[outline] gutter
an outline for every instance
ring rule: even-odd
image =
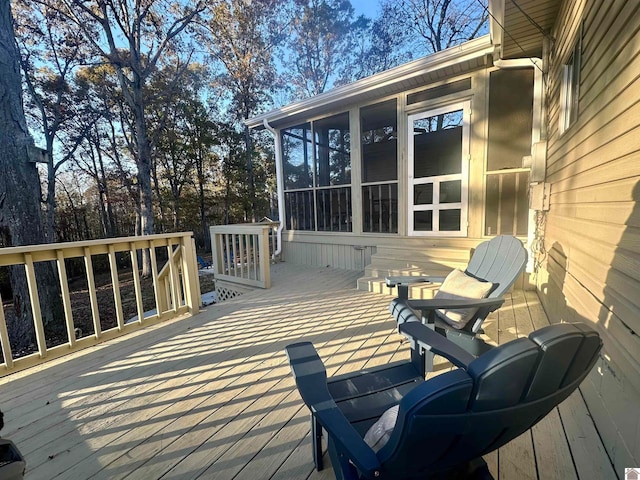
[[[279,224],[276,231],[276,248],[273,254],[273,258],[281,254],[282,246],[282,231],[284,227],[285,218],[285,209],[284,192],[281,151],[281,137],[275,129],[269,125],[267,118],[263,118],[263,126],[274,136],[275,148],[275,156],[276,174],[277,188],[278,208]]]

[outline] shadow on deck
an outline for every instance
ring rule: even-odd
[[[296,391],[283,350],[286,344],[300,340],[313,341],[326,363],[329,375],[405,358],[409,348],[400,342],[387,307],[391,297],[355,290],[356,281],[362,272],[312,268],[283,264],[274,270],[271,290],[256,290],[220,304],[209,306],[198,315],[155,326],[1,379],[0,406],[5,413],[6,427],[2,434],[16,443],[27,459],[27,479],[103,479],[209,478],[232,479],[330,479],[334,476],[330,467],[319,473],[312,468],[308,414]],[[571,479],[616,477],[579,391],[536,426],[486,459],[495,478]],[[486,322],[488,334],[499,343],[524,335],[548,322],[534,292],[516,291],[497,315]]]

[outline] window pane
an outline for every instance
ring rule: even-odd
[[[414,231],[433,231],[433,211],[415,211],[414,214]]]
[[[312,179],[311,132],[309,123],[302,125],[282,130],[281,134],[282,146],[282,157],[285,189],[309,188],[313,186]]]
[[[397,184],[388,184],[370,185],[362,187],[363,220],[363,232],[388,233],[397,233],[398,229],[397,206],[398,195],[397,192]]]
[[[439,231],[459,231],[461,228],[460,222],[461,214],[461,209],[452,209],[448,210],[439,210]]]
[[[414,205],[420,205],[433,204],[433,183],[428,183],[424,184],[415,185],[414,190]]]
[[[314,122],[313,126],[315,135],[316,149],[316,167],[317,185],[322,186],[351,184],[350,143],[349,120],[348,112]]]
[[[396,99],[365,107],[360,110],[361,120],[362,164],[362,179],[364,183],[393,180],[397,180],[397,118]]]
[[[453,112],[426,118],[418,119],[413,122],[414,160],[414,177],[419,178],[461,173],[462,161],[462,138],[463,110]]]
[[[531,154],[531,139],[533,116],[534,69],[507,69],[494,71],[490,73],[487,169],[491,171],[509,168],[520,168],[522,164],[522,157]]]
[[[452,181],[445,181],[440,183],[440,203],[461,203],[461,180],[454,180]]]

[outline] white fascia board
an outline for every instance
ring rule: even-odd
[[[503,41],[504,29],[503,29],[505,18],[505,0],[489,0],[488,4],[488,8],[490,16],[489,23],[490,21],[490,34],[491,42],[495,45],[502,45]]]
[[[246,120],[245,124],[251,128],[262,127],[264,120],[271,123],[291,115],[298,115],[312,110],[319,107],[325,107],[333,103],[344,103],[364,93],[383,88],[425,73],[494,53],[494,47],[488,34],[457,46],[433,54],[343,86],[338,87],[322,94],[299,101]]]

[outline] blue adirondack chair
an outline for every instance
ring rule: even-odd
[[[532,427],[575,390],[595,364],[602,345],[599,335],[586,324],[557,324],[543,328],[529,335],[494,348],[477,358],[419,322],[400,324],[400,332],[412,338],[412,361],[400,362],[327,379],[325,368],[312,344],[307,342],[290,345],[286,350],[299,392],[311,412],[314,461],[318,470],[322,469],[321,433],[323,428],[328,433],[328,451],[336,478],[340,480],[377,479],[492,478],[482,456],[500,447]],[[458,368],[425,381],[421,353],[432,350],[448,359]]]
[[[199,255],[197,255],[197,260],[199,265],[201,269],[206,269],[211,268],[212,264],[212,263],[205,260]]]
[[[438,332],[446,336],[476,356],[488,350],[488,346],[480,340],[475,338],[476,334],[482,332],[482,324],[488,315],[504,303],[503,296],[511,287],[523,271],[527,261],[527,252],[521,241],[514,237],[505,235],[495,237],[478,245],[465,271],[461,272],[454,270],[448,277],[414,276],[398,276],[386,278],[387,286],[398,287],[398,298],[391,303],[390,310],[399,325],[408,321],[419,321],[433,325]],[[430,282],[440,284],[440,289],[433,299],[419,300],[408,300],[408,285],[416,282]],[[421,311],[420,319],[414,312]]]

